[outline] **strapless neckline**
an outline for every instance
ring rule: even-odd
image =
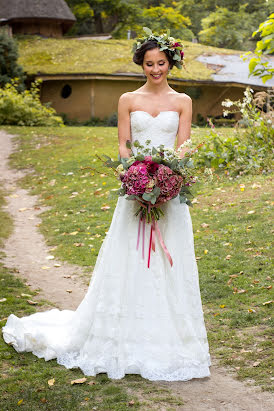
[[[133,113],[137,113],[139,112],[144,113],[151,117],[151,118],[155,119],[161,115],[161,114],[166,113],[176,113],[178,116],[179,118],[179,113],[177,111],[173,110],[168,110],[159,112],[158,115],[154,116],[149,113],[145,111],[140,110],[136,110],[131,112],[130,111],[130,115],[135,114]]]

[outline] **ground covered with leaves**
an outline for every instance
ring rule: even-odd
[[[190,209],[192,216],[196,255],[200,277],[200,284],[211,353],[223,363],[234,369],[239,378],[255,383],[269,391],[273,385],[271,340],[272,270],[270,257],[271,239],[270,217],[273,204],[270,175],[249,175],[233,179],[228,176],[215,177],[212,182],[198,181],[194,186],[194,207]],[[18,151],[12,155],[12,165],[30,171],[21,183],[33,193],[40,195],[44,203],[52,208],[42,215],[43,222],[40,228],[50,244],[56,248],[53,252],[57,257],[92,269],[112,217],[117,198],[118,180],[109,176],[95,155],[106,153],[116,158],[117,154],[117,130],[113,128],[24,128],[6,127],[9,133],[18,135]],[[21,400],[21,409],[53,409],[81,409],[80,407],[91,409],[120,410],[130,407],[134,409],[144,409],[144,404],[152,408],[164,404],[167,410],[181,402],[168,392],[161,393],[157,387],[137,376],[127,376],[124,380],[115,382],[102,375],[71,386],[71,381],[84,377],[78,370],[68,371],[52,362],[46,363],[29,354],[17,354],[0,340],[2,376],[1,384],[2,401],[8,411],[14,409]],[[1,303],[1,326],[10,312],[27,314],[35,310],[27,301],[32,293],[6,269],[1,268],[1,282],[3,297],[8,296],[7,300]],[[194,129],[193,140],[198,143],[206,133],[204,129]],[[232,130],[220,129],[220,135],[227,136]],[[85,167],[97,168],[96,173]],[[150,393],[156,390],[153,399]],[[43,309],[42,302],[37,309]],[[3,213],[0,218],[7,218]]]

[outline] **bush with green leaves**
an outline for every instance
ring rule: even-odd
[[[42,104],[39,97],[39,86],[40,82],[36,81],[32,84],[30,89],[19,92],[17,88],[18,84],[15,79],[12,83],[7,83],[3,89],[0,89],[0,125],[9,125],[32,126],[58,126],[63,125],[62,117],[57,116],[55,110],[47,105]]]
[[[247,88],[244,93],[244,99],[236,101],[227,100],[222,103],[226,108],[235,107],[235,110],[224,110],[224,117],[230,113],[240,112],[242,116],[231,135],[227,138],[221,138],[216,131],[213,123],[209,121],[211,128],[205,143],[198,153],[195,164],[198,168],[212,168],[216,172],[225,172],[226,174],[234,176],[246,174],[253,174],[270,172],[273,166],[274,132],[274,127],[271,119],[273,112],[270,104],[266,113],[262,110],[266,107],[266,103],[269,99],[268,92],[260,92],[253,96],[253,90]]]
[[[17,63],[18,55],[17,45],[14,39],[10,37],[4,32],[0,32],[0,87],[4,87],[6,83],[10,83],[13,78],[17,77],[17,85],[18,89],[23,90],[24,86],[24,75],[23,68]]]

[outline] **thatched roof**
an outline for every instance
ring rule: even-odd
[[[0,0],[0,20],[7,20],[7,21],[27,19],[49,19],[74,22],[76,20],[75,17],[68,6],[65,0],[40,0],[36,1],[32,0]]]

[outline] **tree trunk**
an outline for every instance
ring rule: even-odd
[[[94,11],[94,16],[96,32],[99,33],[104,33],[103,24],[101,16],[101,13],[96,11]]]

